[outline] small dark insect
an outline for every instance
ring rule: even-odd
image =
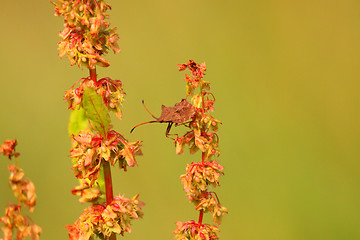
[[[153,115],[146,107],[143,100],[142,103],[143,105],[146,110],[152,117],[156,119],[157,120],[145,122],[137,125],[133,127],[130,133],[137,127],[148,123],[152,123],[156,122],[161,123],[168,123],[168,126],[165,133],[168,138],[169,134],[169,133],[172,126],[175,122],[175,126],[176,126],[194,117],[195,113],[196,113],[195,108],[195,107],[184,99],[181,100],[181,101],[177,103],[172,107],[167,107],[163,105],[162,104],[162,109],[161,116],[158,118]]]

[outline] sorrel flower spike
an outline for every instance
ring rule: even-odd
[[[176,147],[176,154],[182,154],[184,146],[188,145],[190,149],[190,153],[194,153],[199,150],[202,152],[201,157],[201,162],[193,162],[186,167],[186,174],[181,175],[180,178],[189,201],[195,205],[195,209],[199,212],[199,218],[198,222],[192,221],[185,222],[177,221],[177,229],[174,231],[176,240],[187,240],[218,239],[218,234],[219,230],[216,225],[221,225],[222,216],[228,212],[226,208],[222,206],[216,193],[208,190],[210,186],[215,187],[219,186],[219,178],[223,174],[223,167],[214,158],[220,155],[219,146],[219,136],[216,132],[220,121],[214,118],[210,112],[214,112],[215,97],[210,91],[210,83],[202,79],[205,75],[206,67],[205,63],[199,64],[192,60],[188,60],[187,64],[178,64],[180,72],[187,69],[191,71],[190,75],[186,74],[184,79],[187,83],[186,88],[186,98],[191,96],[191,103],[195,112],[193,117],[187,126],[190,129],[181,137],[177,137],[174,142]],[[214,226],[202,223],[203,219],[203,215],[208,212],[212,213]],[[195,92],[198,88],[198,93]]]
[[[19,166],[19,162],[17,158],[20,154],[14,150],[17,144],[17,140],[6,140],[3,145],[0,146],[0,152],[11,160],[14,156],[16,161],[16,165],[10,164],[8,168],[10,172],[9,183],[10,187],[13,191],[14,195],[17,199],[17,204],[9,203],[5,211],[5,216],[0,218],[0,223],[5,224],[1,229],[4,234],[4,240],[12,240],[14,235],[19,240],[25,239],[27,237],[31,237],[32,240],[38,240],[42,229],[31,220],[31,218],[22,214],[21,209],[23,205],[29,207],[29,212],[33,212],[36,202],[35,186],[31,180],[25,177],[24,171]]]
[[[110,63],[102,56],[111,49],[116,53],[121,51],[118,45],[119,36],[115,32],[116,28],[111,28],[107,21],[109,17],[106,13],[111,7],[105,0],[58,0],[53,3],[55,7],[55,15],[64,17],[64,30],[59,34],[62,40],[59,44],[59,57],[67,55],[72,65],[85,66],[89,69],[90,76],[82,79],[75,83],[71,89],[66,92],[65,99],[72,111],[69,123],[69,131],[73,144],[70,155],[73,159],[73,170],[76,176],[80,181],[80,185],[72,189],[72,193],[81,197],[79,201],[93,203],[80,217],[74,224],[67,226],[70,239],[79,239],[83,240],[92,239],[97,236],[103,239],[115,240],[118,233],[130,232],[130,220],[138,218],[142,216],[141,208],[145,205],[136,198],[130,200],[120,197],[114,198],[110,166],[118,163],[120,167],[124,169],[137,165],[134,156],[141,154],[140,147],[141,141],[129,142],[123,136],[112,129],[110,111],[115,112],[116,116],[121,119],[121,105],[125,94],[120,80],[113,80],[107,77],[97,80],[96,66],[108,67]],[[78,89],[74,86],[81,80]],[[106,203],[102,202],[106,197]]]
[[[110,48],[115,52],[120,52],[120,49],[117,43],[119,39],[118,33],[115,33],[116,28],[110,28],[110,24],[105,20],[110,17],[106,13],[106,11],[112,8],[106,1],[100,0],[57,0],[56,2],[52,2],[55,6],[55,16],[63,16],[65,29],[58,35],[63,39],[58,44],[60,57],[61,57],[67,54],[72,66],[76,64],[79,66],[84,65],[91,69],[95,69],[95,65],[99,65],[103,67],[107,67],[111,64],[101,55],[106,54]]]

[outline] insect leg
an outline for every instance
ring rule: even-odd
[[[178,134],[171,134],[169,133],[171,128],[173,124],[173,122],[169,122],[168,126],[166,130],[166,134],[165,132],[167,138],[169,138],[175,141],[178,137]],[[175,139],[169,136],[171,136],[172,135],[177,137]]]
[[[170,121],[168,124],[165,134],[167,138],[168,137],[170,130],[173,124],[174,123]]]
[[[189,121],[188,121],[180,123],[175,123],[175,127],[183,125],[187,127],[190,127],[190,123],[193,121],[191,120]]]

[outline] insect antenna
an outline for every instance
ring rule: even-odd
[[[147,108],[144,103],[144,100],[142,100],[142,103],[147,112],[154,118],[158,120],[158,118],[153,115]]]
[[[157,121],[153,120],[155,121],[150,121],[139,124],[133,127],[130,132],[130,133],[134,132],[132,131],[139,126],[150,123],[158,122],[160,121]]]

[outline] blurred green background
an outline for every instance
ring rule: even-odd
[[[99,77],[109,77],[122,80],[127,93],[122,122],[113,117],[114,127],[131,141],[143,140],[143,156],[137,158],[139,166],[124,173],[117,169],[113,169],[114,193],[125,193],[128,198],[138,193],[146,203],[144,220],[134,221],[132,234],[127,234],[124,239],[172,239],[176,221],[197,219],[197,213],[186,198],[178,177],[185,172],[186,163],[200,160],[200,154],[177,156],[172,142],[163,135],[167,126],[160,124],[142,126],[130,135],[129,131],[134,125],[152,119],[140,104],[143,98],[154,115],[159,116],[161,103],[170,106],[185,96],[184,73],[177,70],[177,64],[193,59],[199,63],[205,61],[208,69],[205,80],[210,81],[216,100],[214,116],[224,123],[219,130],[221,155],[219,161],[225,168],[220,187],[216,191],[222,203],[229,211],[220,227],[222,240],[360,240],[360,176],[359,172],[360,142],[359,80],[360,72],[360,0],[250,1],[183,0],[135,1],[112,1],[111,24],[118,28],[122,53],[106,55],[112,65],[105,69],[98,68]],[[15,138],[19,141],[20,163],[26,174],[36,185],[38,203],[31,217],[44,229],[41,239],[67,239],[67,234],[64,225],[73,223],[87,205],[81,204],[69,191],[78,183],[71,170],[69,155],[70,144],[67,129],[69,112],[62,96],[79,78],[88,76],[88,70],[71,67],[67,59],[60,60],[57,55],[58,32],[62,29],[63,19],[54,16],[53,6],[47,1],[1,1],[0,75],[0,101],[1,105],[0,141]],[[8,185],[7,158],[0,157],[0,209],[4,209],[7,202],[14,199]]]

